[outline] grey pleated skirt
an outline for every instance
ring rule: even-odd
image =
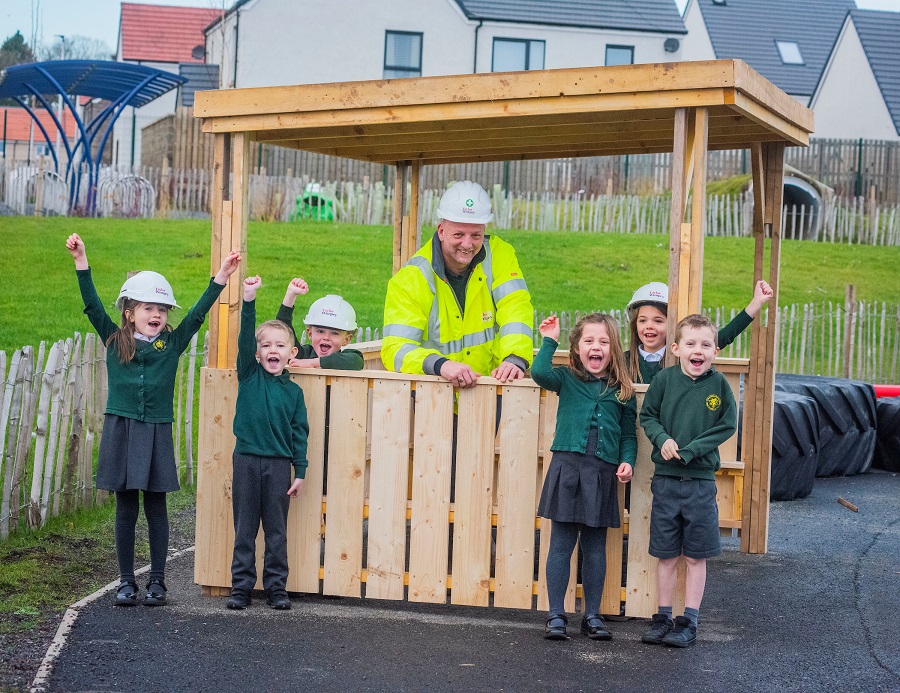
[[[171,423],[149,423],[112,414],[106,414],[100,445],[96,483],[97,488],[112,491],[141,490],[155,492],[176,492],[180,487],[175,461]]]
[[[596,457],[597,430],[592,427],[584,454],[570,451],[554,451],[542,490],[537,515],[559,522],[581,523],[588,526],[616,528],[620,527],[620,514],[618,500],[618,479],[615,474],[618,466]]]

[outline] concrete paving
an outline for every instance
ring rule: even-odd
[[[649,623],[643,618],[610,623],[615,639],[608,643],[592,642],[578,634],[578,619],[571,619],[569,641],[549,642],[542,638],[544,615],[536,611],[466,608],[294,595],[292,611],[274,612],[258,597],[246,612],[227,611],[224,599],[202,597],[193,581],[193,554],[187,554],[169,563],[170,605],[160,608],[114,608],[110,594],[82,608],[48,680],[47,691],[94,691],[548,691],[900,691],[900,474],[876,472],[854,477],[818,479],[810,498],[772,505],[768,554],[751,556],[739,553],[736,540],[727,541],[723,555],[711,561],[697,645],[683,651],[645,645],[638,641]],[[841,496],[860,508],[856,513],[837,503]]]

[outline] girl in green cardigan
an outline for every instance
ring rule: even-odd
[[[569,365],[553,368],[552,357],[558,346],[560,328],[556,315],[544,320],[539,328],[544,340],[531,368],[531,377],[537,384],[560,395],[551,459],[545,478],[537,515],[552,520],[550,545],[546,566],[547,584],[550,609],[544,635],[547,639],[559,640],[568,638],[564,599],[568,583],[571,557],[580,534],[584,610],[581,632],[593,640],[608,640],[612,637],[599,613],[601,597],[606,571],[606,529],[621,526],[616,482],[625,483],[630,480],[636,456],[636,400],[626,366],[617,324],[612,316],[592,313],[578,321],[570,336]]]
[[[203,323],[206,315],[242,260],[235,250],[226,257],[205,292],[174,329],[167,323],[170,310],[178,307],[170,285],[161,274],[153,272],[140,272],[124,282],[115,305],[122,317],[118,327],[108,315],[95,289],[83,242],[76,233],[66,240],[66,246],[73,258],[87,317],[106,347],[108,393],[97,467],[96,487],[114,492],[116,497],[115,540],[121,581],[116,594],[116,605],[132,606],[138,603],[139,592],[134,573],[135,528],[139,511],[139,495],[143,493],[144,514],[147,518],[151,563],[144,605],[161,607],[167,600],[164,578],[168,541],[167,492],[178,490],[179,482],[175,461],[172,434],[174,388],[179,358]]]

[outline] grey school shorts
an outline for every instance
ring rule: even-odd
[[[651,491],[653,496],[650,529],[649,554],[660,559],[675,558],[682,554],[691,558],[702,559],[719,555],[721,550],[715,480],[682,478],[654,475],[651,482]]]

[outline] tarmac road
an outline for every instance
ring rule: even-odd
[[[728,540],[722,556],[711,561],[697,645],[685,651],[649,646],[638,641],[649,621],[639,619],[610,623],[615,639],[609,643],[592,642],[578,634],[578,618],[570,619],[570,641],[550,643],[542,638],[544,616],[541,612],[438,606],[294,595],[292,611],[275,612],[259,598],[248,611],[228,612],[223,599],[202,597],[193,581],[193,553],[169,562],[170,605],[160,608],[114,608],[111,593],[82,608],[45,689],[53,691],[570,691],[900,691],[900,474],[875,472],[854,477],[817,479],[810,498],[772,505],[768,554],[751,556],[738,553],[737,541]],[[836,502],[839,495],[859,507],[858,514]]]

